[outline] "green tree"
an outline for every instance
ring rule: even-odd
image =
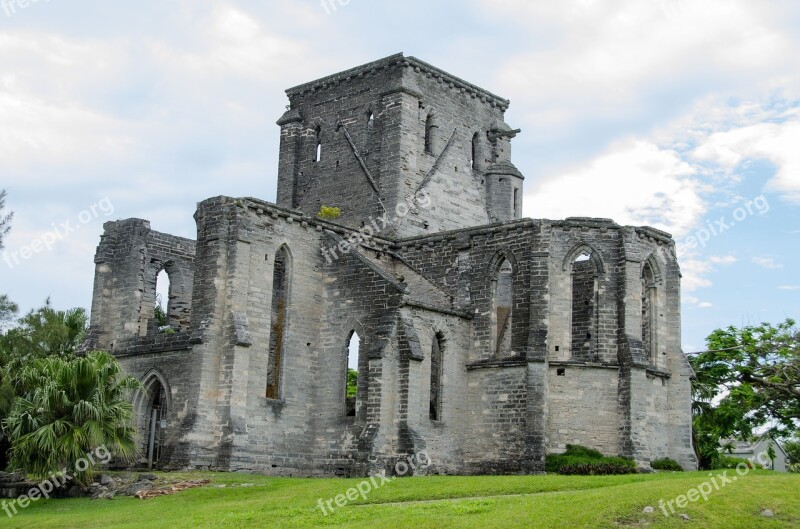
[[[800,441],[796,440],[792,440],[784,443],[783,446],[788,458],[788,462],[791,464],[800,464]]]
[[[137,454],[136,433],[131,421],[133,412],[127,393],[142,387],[135,378],[123,375],[119,365],[113,356],[106,352],[94,351],[85,356],[71,359],[54,356],[37,360],[23,368],[14,379],[20,397],[15,400],[9,415],[4,421],[4,428],[11,442],[10,468],[30,473],[37,479],[44,479],[51,473],[66,469],[78,484],[85,486],[92,482],[94,464],[82,469],[79,463],[90,453],[101,447],[124,461],[133,462]]]
[[[787,455],[787,465],[790,472],[800,472],[800,441],[796,440],[789,440],[782,445]]]
[[[0,249],[4,248],[3,242],[4,238],[8,233],[10,229],[10,224],[13,217],[13,212],[3,213],[6,206],[5,201],[7,194],[5,190],[0,190]]]
[[[0,326],[12,320],[16,314],[18,310],[18,306],[9,299],[7,295],[3,294],[4,295],[0,295]]]
[[[356,397],[357,393],[358,371],[349,367],[347,372],[347,376],[346,397]]]
[[[36,360],[52,356],[70,359],[83,340],[87,325],[86,312],[80,308],[63,311],[54,310],[48,299],[44,307],[31,312],[16,322],[16,326],[4,332],[0,332],[0,469],[4,468],[7,462],[6,455],[10,448],[8,436],[3,425],[3,419],[9,415],[16,399],[22,395],[17,379],[24,367]]]
[[[48,299],[43,307],[32,311],[18,321],[18,325],[8,331],[0,337],[0,354],[4,354],[8,359],[16,365],[21,365],[34,359],[50,356],[70,356],[76,351],[83,341],[86,333],[88,320],[85,309],[81,308],[76,308],[63,311],[54,309]]]
[[[4,213],[6,192],[5,190],[0,190],[0,249],[4,248],[3,240],[11,228],[10,223],[13,216],[13,212],[8,213]],[[6,294],[0,295],[0,326],[12,319],[16,313],[18,309],[17,305],[12,302],[8,298]]]
[[[694,440],[702,468],[710,468],[718,455],[720,439],[732,437],[749,438],[755,430],[769,427],[777,436],[789,436],[796,432],[800,421],[800,335],[793,320],[789,319],[777,325],[765,323],[757,326],[731,327],[716,330],[707,337],[708,350],[690,357],[690,361],[698,378],[693,382]]]

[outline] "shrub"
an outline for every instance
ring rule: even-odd
[[[577,456],[580,457],[585,457],[593,459],[601,459],[605,456],[598,450],[583,446],[579,445],[566,444],[566,450],[563,455]]]
[[[566,451],[562,454],[558,454],[548,455],[546,459],[546,466],[545,471],[553,473],[561,473],[560,469],[566,466],[570,467],[584,465],[612,465],[623,466],[630,469],[634,472],[636,467],[635,462],[629,458],[603,456],[599,451],[578,445],[567,445]]]
[[[674,460],[669,458],[662,458],[651,462],[651,467],[656,470],[673,471],[683,471],[681,465]]]
[[[723,469],[735,469],[739,464],[746,464],[747,468],[751,469],[755,468],[752,462],[748,461],[747,459],[730,456],[721,455],[713,461],[711,468],[712,470]]]
[[[604,463],[586,463],[565,465],[559,468],[558,473],[562,475],[607,475],[630,474],[637,473],[636,468],[628,464],[612,463],[602,462]]]
[[[337,207],[331,207],[322,205],[317,213],[317,216],[323,219],[330,220],[335,220],[341,216],[341,209]]]

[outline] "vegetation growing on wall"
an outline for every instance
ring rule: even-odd
[[[338,219],[341,215],[341,209],[338,207],[331,207],[322,205],[317,213],[317,216],[323,219],[328,220],[334,220]]]

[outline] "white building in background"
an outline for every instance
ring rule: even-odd
[[[765,461],[764,468],[774,470],[780,472],[788,472],[787,461],[788,457],[781,444],[768,435],[764,435],[754,442],[746,441],[731,441],[728,443],[733,447],[730,452],[725,448],[720,449],[725,453],[735,457],[751,460],[756,463],[760,464]],[[770,461],[768,457],[757,458],[762,453],[766,454],[771,444],[774,448],[775,456],[774,460]],[[729,444],[725,442],[726,447]]]

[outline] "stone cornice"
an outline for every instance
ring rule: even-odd
[[[500,108],[505,111],[510,104],[509,100],[505,99],[449,73],[414,57],[406,57],[402,52],[387,57],[327,76],[287,89],[286,94],[291,99],[299,95],[322,90],[361,78],[374,72],[398,66],[406,68],[413,68],[415,72],[420,72],[438,79],[452,88],[480,99],[484,102]]]

